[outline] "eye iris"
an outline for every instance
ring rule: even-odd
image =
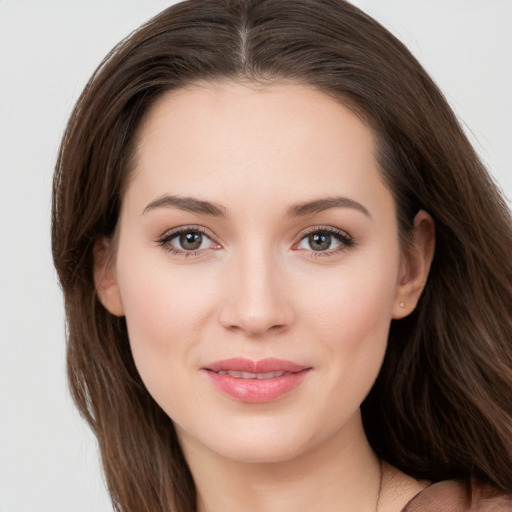
[[[331,242],[331,235],[324,233],[313,233],[308,236],[308,240],[311,248],[315,251],[320,251],[325,250],[330,248]]]
[[[202,234],[195,232],[188,232],[182,233],[179,237],[179,241],[182,248],[188,250],[194,250],[198,249],[201,245],[202,241]]]

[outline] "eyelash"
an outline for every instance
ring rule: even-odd
[[[293,248],[297,246],[310,235],[315,233],[322,234],[327,234],[333,237],[341,244],[339,248],[322,251],[318,251],[303,249],[294,249],[300,251],[308,251],[311,258],[327,257],[339,254],[352,248],[355,246],[355,241],[347,232],[330,227],[314,227],[302,234],[298,242],[293,245]],[[216,243],[210,235],[203,228],[192,226],[186,226],[168,232],[155,241],[159,246],[163,247],[165,251],[174,255],[186,257],[197,256],[205,252],[208,249],[190,250],[181,250],[173,246],[170,242],[184,233],[199,233],[209,239],[212,243]]]
[[[331,236],[341,244],[338,248],[320,251],[309,250],[309,257],[316,258],[327,257],[340,254],[354,247],[355,243],[353,237],[346,232],[332,227],[319,227],[317,226],[307,231],[301,236],[299,242],[293,245],[295,247],[312,234],[318,233],[319,234],[327,234]],[[296,249],[299,250],[306,250],[304,249]]]
[[[197,256],[203,253],[206,249],[196,250],[180,250],[169,243],[174,239],[185,233],[199,233],[215,243],[211,236],[203,228],[192,226],[187,226],[185,227],[181,227],[166,233],[155,241],[167,252],[175,255],[187,257]]]

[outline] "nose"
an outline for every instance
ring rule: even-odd
[[[279,264],[278,259],[275,255],[265,255],[255,252],[241,254],[232,261],[226,270],[224,286],[225,296],[221,306],[220,315],[220,321],[223,326],[231,331],[237,331],[251,337],[255,337],[284,331],[290,327],[294,320],[294,313],[291,294],[285,274],[285,268]]]

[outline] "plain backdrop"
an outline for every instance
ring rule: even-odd
[[[50,202],[52,173],[60,138],[71,109],[86,81],[103,56],[124,36],[172,2],[163,0],[0,0],[0,480],[0,512],[107,512],[112,510],[103,482],[95,440],[73,407],[66,388],[64,359],[65,345],[62,300],[51,261],[50,242]],[[355,0],[356,4],[392,30],[417,56],[444,92],[483,159],[510,200],[512,189],[512,0]]]

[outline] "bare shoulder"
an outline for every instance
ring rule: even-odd
[[[420,493],[432,483],[426,480],[418,480],[404,473],[392,465],[383,462],[383,477],[381,493],[378,510],[381,512],[394,512],[401,511],[414,497]]]
[[[421,491],[408,502],[401,512],[512,512],[512,493],[506,493],[489,484],[476,481],[472,479],[471,481],[459,480],[450,480],[438,482],[430,485]]]

